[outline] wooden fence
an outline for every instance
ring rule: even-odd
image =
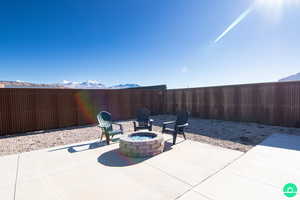
[[[28,89],[14,88],[16,89],[4,88],[0,88],[0,135],[12,134],[29,131],[48,129],[96,123],[96,114],[101,110],[107,110],[112,113],[115,120],[127,119],[134,118],[136,110],[141,107],[146,107],[150,109],[153,115],[166,113],[173,114],[180,110],[188,110],[192,116],[201,118],[240,121],[257,122],[266,124],[296,127],[300,127],[300,82],[284,82],[280,83],[269,83],[240,85],[213,87],[165,90],[164,88],[160,89],[136,89],[114,90],[90,90],[68,89]]]
[[[300,82],[278,82],[274,83],[269,83],[251,84],[213,87],[182,89],[167,90],[164,98],[165,106],[165,113],[174,113],[179,110],[188,110],[192,116],[208,119],[214,119],[262,123],[266,124],[296,127],[300,127]]]
[[[162,90],[154,89],[142,89],[98,90],[61,89],[40,89],[0,88],[0,135],[14,134],[22,132],[57,128],[95,123],[97,113],[101,110],[107,110],[112,113],[113,118],[117,120],[133,118],[137,108],[143,107],[147,107],[151,110],[153,114],[161,114],[163,103],[163,94]]]

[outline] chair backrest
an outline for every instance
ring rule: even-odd
[[[148,123],[150,119],[150,111],[146,108],[142,108],[138,110],[137,113],[137,121],[143,123]]]
[[[177,113],[177,117],[176,122],[177,125],[182,125],[188,122],[189,114],[187,111],[181,111]]]
[[[108,130],[112,129],[112,118],[110,113],[106,111],[102,111],[97,115],[97,119],[100,127],[106,130]]]

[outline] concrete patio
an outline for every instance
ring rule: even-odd
[[[157,156],[147,159],[135,159],[124,157],[118,153],[118,143],[116,142],[108,146],[103,143],[92,141],[71,145],[7,156],[0,157],[0,198],[6,200],[79,200],[86,199],[90,200],[109,199],[128,199],[132,200],[149,199],[211,200],[286,199],[281,190],[284,185],[291,182],[300,185],[300,137],[282,134],[274,134],[246,153],[188,140],[184,141],[180,138],[177,145],[170,146],[170,136],[166,135],[167,147],[165,152]],[[292,199],[300,199],[298,195]]]

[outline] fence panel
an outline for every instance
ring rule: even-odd
[[[162,90],[155,88],[140,89],[136,90],[132,89],[118,90],[92,90],[70,89],[46,89],[0,88],[0,135],[14,134],[31,131],[58,128],[79,125],[91,124],[96,123],[96,116],[102,109],[111,112],[114,120],[123,120],[135,117],[136,110],[141,107],[147,107],[153,110],[153,114],[162,114],[161,108],[163,107]]]
[[[264,83],[225,86],[200,88],[178,89],[174,89],[166,91],[167,94],[165,99],[166,103],[167,111],[174,114],[180,110],[187,110],[194,116],[202,118],[252,122],[256,122],[273,125],[278,125],[296,127],[300,127],[300,81],[288,82]]]

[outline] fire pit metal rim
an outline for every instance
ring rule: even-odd
[[[160,136],[162,139],[162,134],[157,132],[151,131],[136,131],[121,137],[120,139],[125,140],[127,142],[135,142],[133,143],[140,142],[138,143],[143,142],[154,141],[158,139],[160,139]],[[135,134],[137,134],[138,133],[150,133],[154,135],[155,135],[155,137],[147,139],[148,140],[134,140],[131,138],[129,137]]]

